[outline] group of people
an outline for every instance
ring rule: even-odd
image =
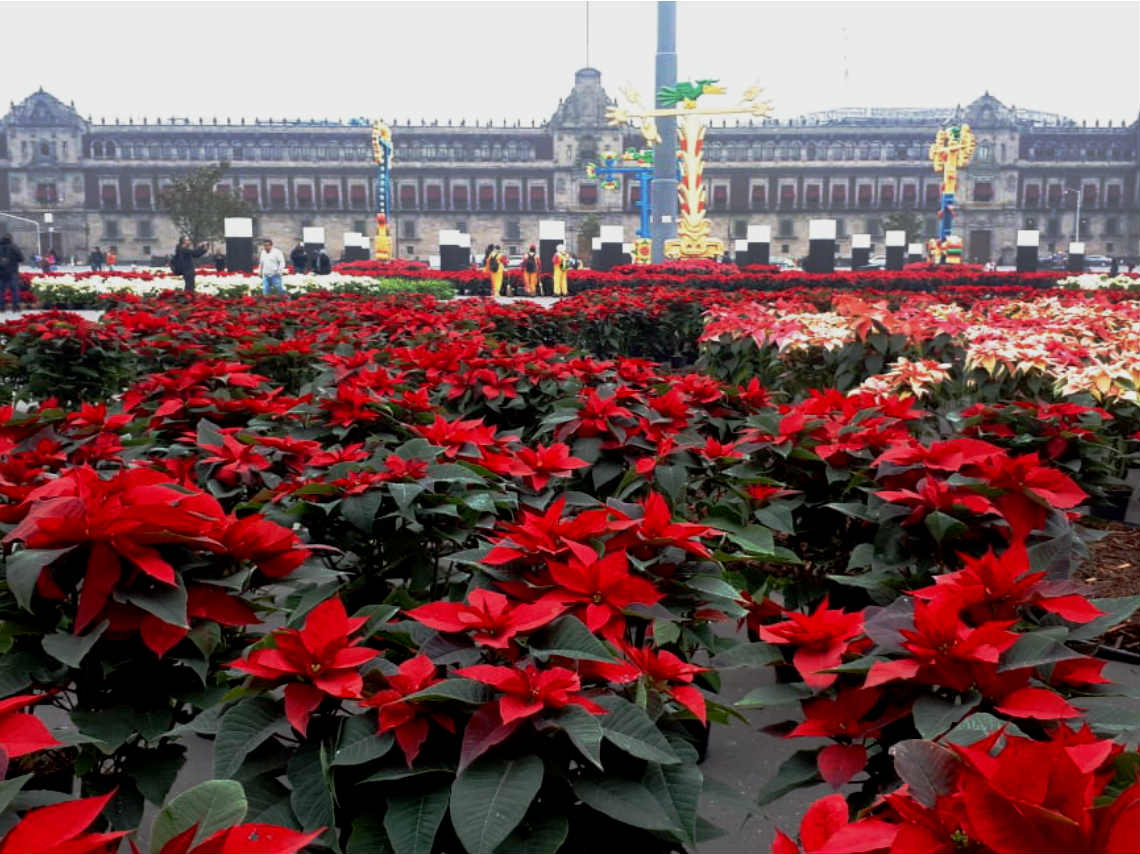
[[[329,275],[332,267],[331,260],[323,247],[312,249],[306,248],[302,240],[298,240],[290,255],[290,260],[296,273],[312,273],[318,275]]]
[[[486,248],[481,267],[491,277],[491,296],[496,297],[501,296],[505,272],[509,266],[510,260],[499,245],[489,244]],[[566,252],[564,244],[558,244],[551,261],[552,292],[554,296],[564,296],[568,295],[567,280],[567,272],[581,265],[574,256]],[[527,297],[540,295],[542,264],[535,245],[531,244],[517,267],[522,273],[524,293]]]
[[[102,271],[105,267],[108,271],[112,271],[117,261],[117,257],[113,247],[108,249],[105,253],[101,250],[99,246],[95,246],[88,256],[88,264],[93,272],[97,272]]]
[[[287,262],[281,250],[275,247],[272,240],[267,238],[262,241],[262,247],[258,257],[257,273],[262,279],[263,294],[285,295],[283,276],[288,270]],[[195,294],[197,259],[206,254],[208,248],[206,244],[195,245],[189,237],[182,237],[171,255],[170,265],[171,271],[183,277],[185,294]],[[323,248],[311,251],[305,248],[302,242],[298,241],[297,245],[289,255],[296,273],[331,274],[331,261]],[[226,266],[225,256],[218,252],[213,258],[216,269],[220,272],[224,271]]]

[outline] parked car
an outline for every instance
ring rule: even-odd
[[[800,269],[793,260],[782,256],[777,256],[769,258],[769,264],[773,266],[777,266],[784,270],[798,270]]]

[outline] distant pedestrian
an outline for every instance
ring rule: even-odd
[[[88,264],[90,267],[92,272],[97,272],[101,271],[104,261],[104,256],[99,246],[95,246],[88,256]]]
[[[507,256],[502,253],[500,246],[494,245],[487,256],[485,270],[491,277],[491,296],[496,297],[500,296],[507,260]]]
[[[285,271],[286,263],[283,253],[278,249],[274,247],[272,240],[267,239],[263,241],[263,249],[259,257],[258,270],[263,282],[263,293],[266,297],[272,292],[284,296],[285,292],[282,280],[282,275]]]
[[[196,264],[195,259],[204,255],[207,250],[205,245],[194,246],[189,237],[183,237],[175,248],[171,263],[172,271],[181,276],[184,282],[184,292],[192,296],[195,292]]]
[[[1115,277],[1119,275],[1120,271],[1120,261],[1116,256],[1111,259],[1110,271],[1109,272],[1110,276]]]
[[[553,275],[553,296],[564,296],[568,295],[567,280],[567,272],[572,266],[571,257],[566,253],[564,244],[559,244],[552,259]]]
[[[219,252],[214,255],[213,260],[216,271],[221,272],[226,272],[226,257],[223,253]]]
[[[318,275],[329,275],[332,271],[332,267],[331,260],[322,246],[316,250],[312,264],[312,272]]]
[[[53,251],[49,251],[44,261],[46,267],[44,271],[46,273],[50,273],[56,265],[57,261],[56,257]]]
[[[296,273],[301,274],[308,272],[309,266],[309,256],[302,241],[298,240],[295,247],[290,254],[290,260]]]
[[[21,250],[13,242],[10,234],[5,233],[0,239],[0,311],[6,310],[8,295],[11,294],[12,310],[16,312],[20,311],[20,298],[21,282],[19,274],[19,264],[25,260]]]
[[[108,270],[109,271],[113,271],[114,267],[117,262],[117,255],[113,246],[105,255],[105,264]]]
[[[538,255],[536,246],[531,244],[520,265],[523,271],[524,290],[527,296],[537,296],[541,270],[541,261]]]

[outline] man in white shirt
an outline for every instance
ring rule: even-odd
[[[263,248],[259,258],[259,273],[262,278],[264,295],[268,296],[272,291],[283,296],[285,292],[282,281],[282,275],[286,268],[286,262],[283,253],[273,246],[273,240],[267,239],[263,241]]]

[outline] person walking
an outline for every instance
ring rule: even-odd
[[[535,245],[531,244],[521,264],[523,272],[524,289],[527,296],[536,296],[541,272],[541,264]]]
[[[268,297],[271,292],[284,296],[285,292],[282,280],[282,275],[286,268],[286,262],[283,254],[279,249],[275,248],[271,239],[264,239],[263,244],[263,249],[259,257],[258,271],[262,278],[263,294]]]
[[[104,256],[99,247],[100,246],[95,246],[88,256],[88,264],[93,272],[101,271],[104,261]]]
[[[553,274],[553,292],[554,296],[566,296],[568,293],[567,280],[567,271],[569,264],[569,257],[565,251],[565,245],[559,244],[554,255],[552,260]]]
[[[108,271],[113,271],[117,260],[117,258],[114,247],[111,247],[104,256],[104,261]]]
[[[196,266],[195,259],[202,256],[207,251],[205,245],[194,246],[189,237],[182,237],[174,252],[171,263],[172,271],[182,276],[184,283],[184,292],[189,295],[193,295],[195,291]]]
[[[6,233],[0,237],[0,311],[6,310],[8,295],[11,293],[12,311],[20,312],[20,298],[21,282],[19,274],[19,264],[25,260],[18,246],[13,242],[10,234]]]
[[[317,275],[329,275],[332,271],[332,265],[331,260],[323,247],[321,247],[316,250],[312,264],[312,272]]]
[[[290,260],[296,273],[301,274],[307,273],[309,269],[309,257],[302,241],[298,240],[295,247],[290,254]]]

